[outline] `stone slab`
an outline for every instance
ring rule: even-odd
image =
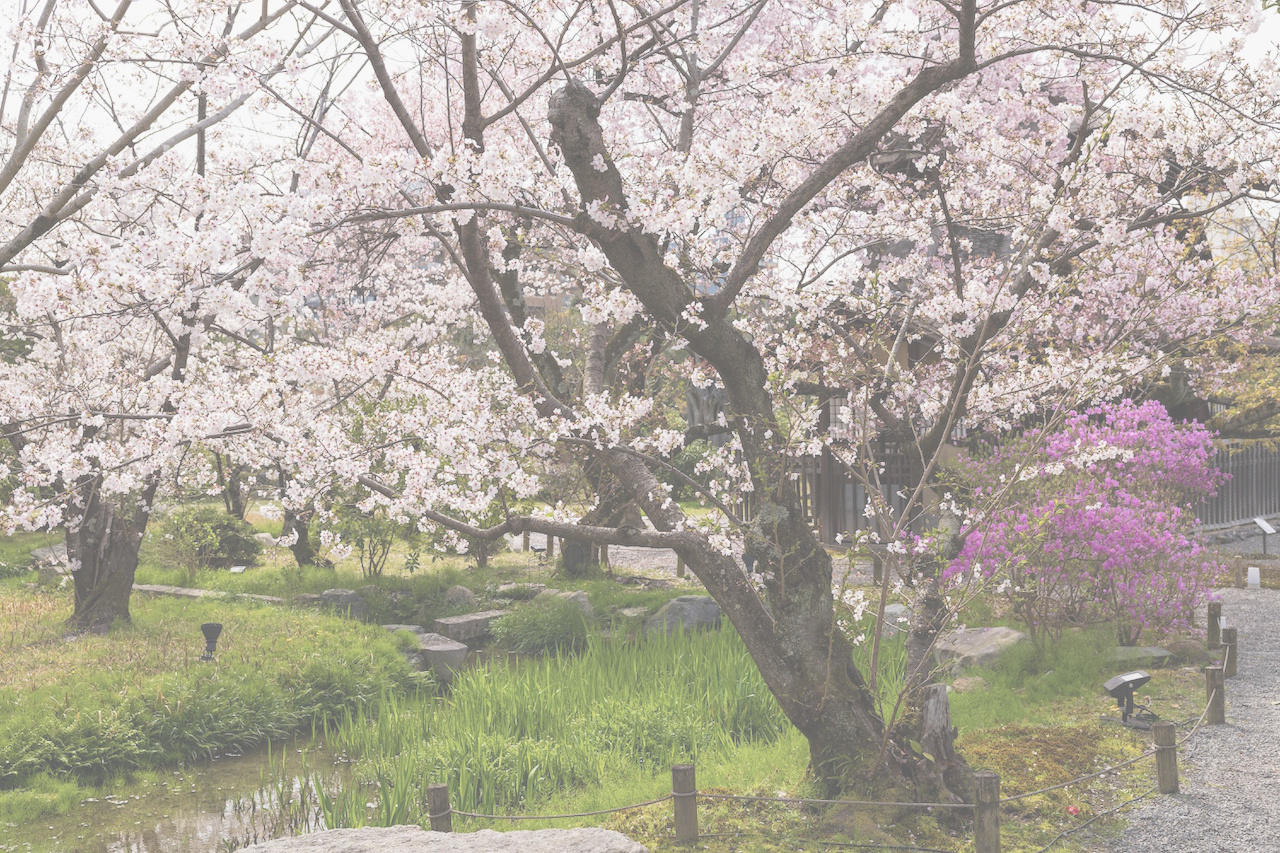
[[[243,853],[649,853],[646,847],[617,832],[597,828],[526,830],[503,832],[487,830],[465,833],[434,833],[417,826],[396,826],[387,828],[337,829],[270,841],[243,848]]]
[[[450,683],[455,673],[461,670],[465,664],[469,648],[466,644],[456,641],[437,633],[426,632],[420,635],[419,641],[422,652],[438,680],[444,683]]]
[[[276,596],[242,593],[232,593],[216,590],[207,590],[155,584],[134,584],[133,591],[142,593],[195,599],[210,598],[234,598],[261,601],[274,604],[282,604],[285,599]]]
[[[1153,647],[1121,646],[1114,649],[1112,653],[1112,659],[1126,666],[1134,666],[1145,665],[1155,667],[1163,666],[1169,663],[1173,656],[1171,652],[1163,648]]]
[[[440,618],[434,622],[434,632],[459,642],[470,642],[484,638],[489,635],[492,622],[508,612],[504,610],[492,610],[457,616]]]
[[[381,626],[386,630],[390,632],[394,632],[403,630],[420,635],[428,633],[424,627],[419,625],[401,624],[388,624]]]

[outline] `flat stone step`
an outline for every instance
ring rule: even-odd
[[[492,622],[508,612],[504,610],[489,610],[475,613],[437,619],[434,624],[434,632],[460,642],[469,642],[487,637],[490,632]]]
[[[452,681],[454,674],[462,669],[466,661],[467,655],[470,650],[466,644],[458,642],[440,634],[427,632],[419,636],[422,652],[436,677],[440,682],[447,683]]]
[[[231,593],[223,591],[188,588],[158,584],[133,584],[133,591],[142,593],[194,599],[211,598],[236,598],[253,600],[276,604],[282,604],[284,599],[277,596],[241,593]]]

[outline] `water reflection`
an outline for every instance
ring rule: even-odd
[[[303,782],[298,779],[320,770],[327,777],[334,776],[333,761],[313,744],[295,745],[269,756],[265,751],[190,767],[87,799],[66,815],[46,818],[31,826],[0,827],[0,851],[11,853],[218,853],[266,839],[317,828],[316,814],[303,814],[298,802]]]

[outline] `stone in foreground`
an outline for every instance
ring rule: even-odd
[[[460,642],[469,642],[482,639],[488,636],[493,621],[507,613],[503,610],[492,610],[458,616],[440,618],[434,622],[434,632]]]
[[[647,848],[617,832],[597,828],[526,830],[503,832],[484,830],[468,833],[439,833],[426,831],[416,826],[398,826],[389,828],[339,829],[270,841],[243,848],[243,853],[647,853]]]
[[[955,671],[974,666],[990,667],[1010,648],[1029,639],[1026,634],[1007,627],[981,627],[977,628],[963,628],[942,634],[936,643],[934,655],[938,665]]]
[[[645,631],[662,631],[669,635],[681,629],[687,632],[714,629],[720,627],[721,611],[717,603],[709,596],[686,595],[678,597],[666,603],[655,613],[645,621]]]

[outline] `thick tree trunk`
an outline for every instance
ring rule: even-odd
[[[98,480],[88,484],[86,506],[78,522],[68,528],[67,545],[75,593],[73,614],[65,624],[75,632],[106,633],[116,620],[127,623],[131,620],[129,605],[141,541],[149,518],[149,507],[154,488],[148,489],[142,500],[135,501],[128,496],[118,502],[130,508],[123,509],[114,502],[100,499]]]

